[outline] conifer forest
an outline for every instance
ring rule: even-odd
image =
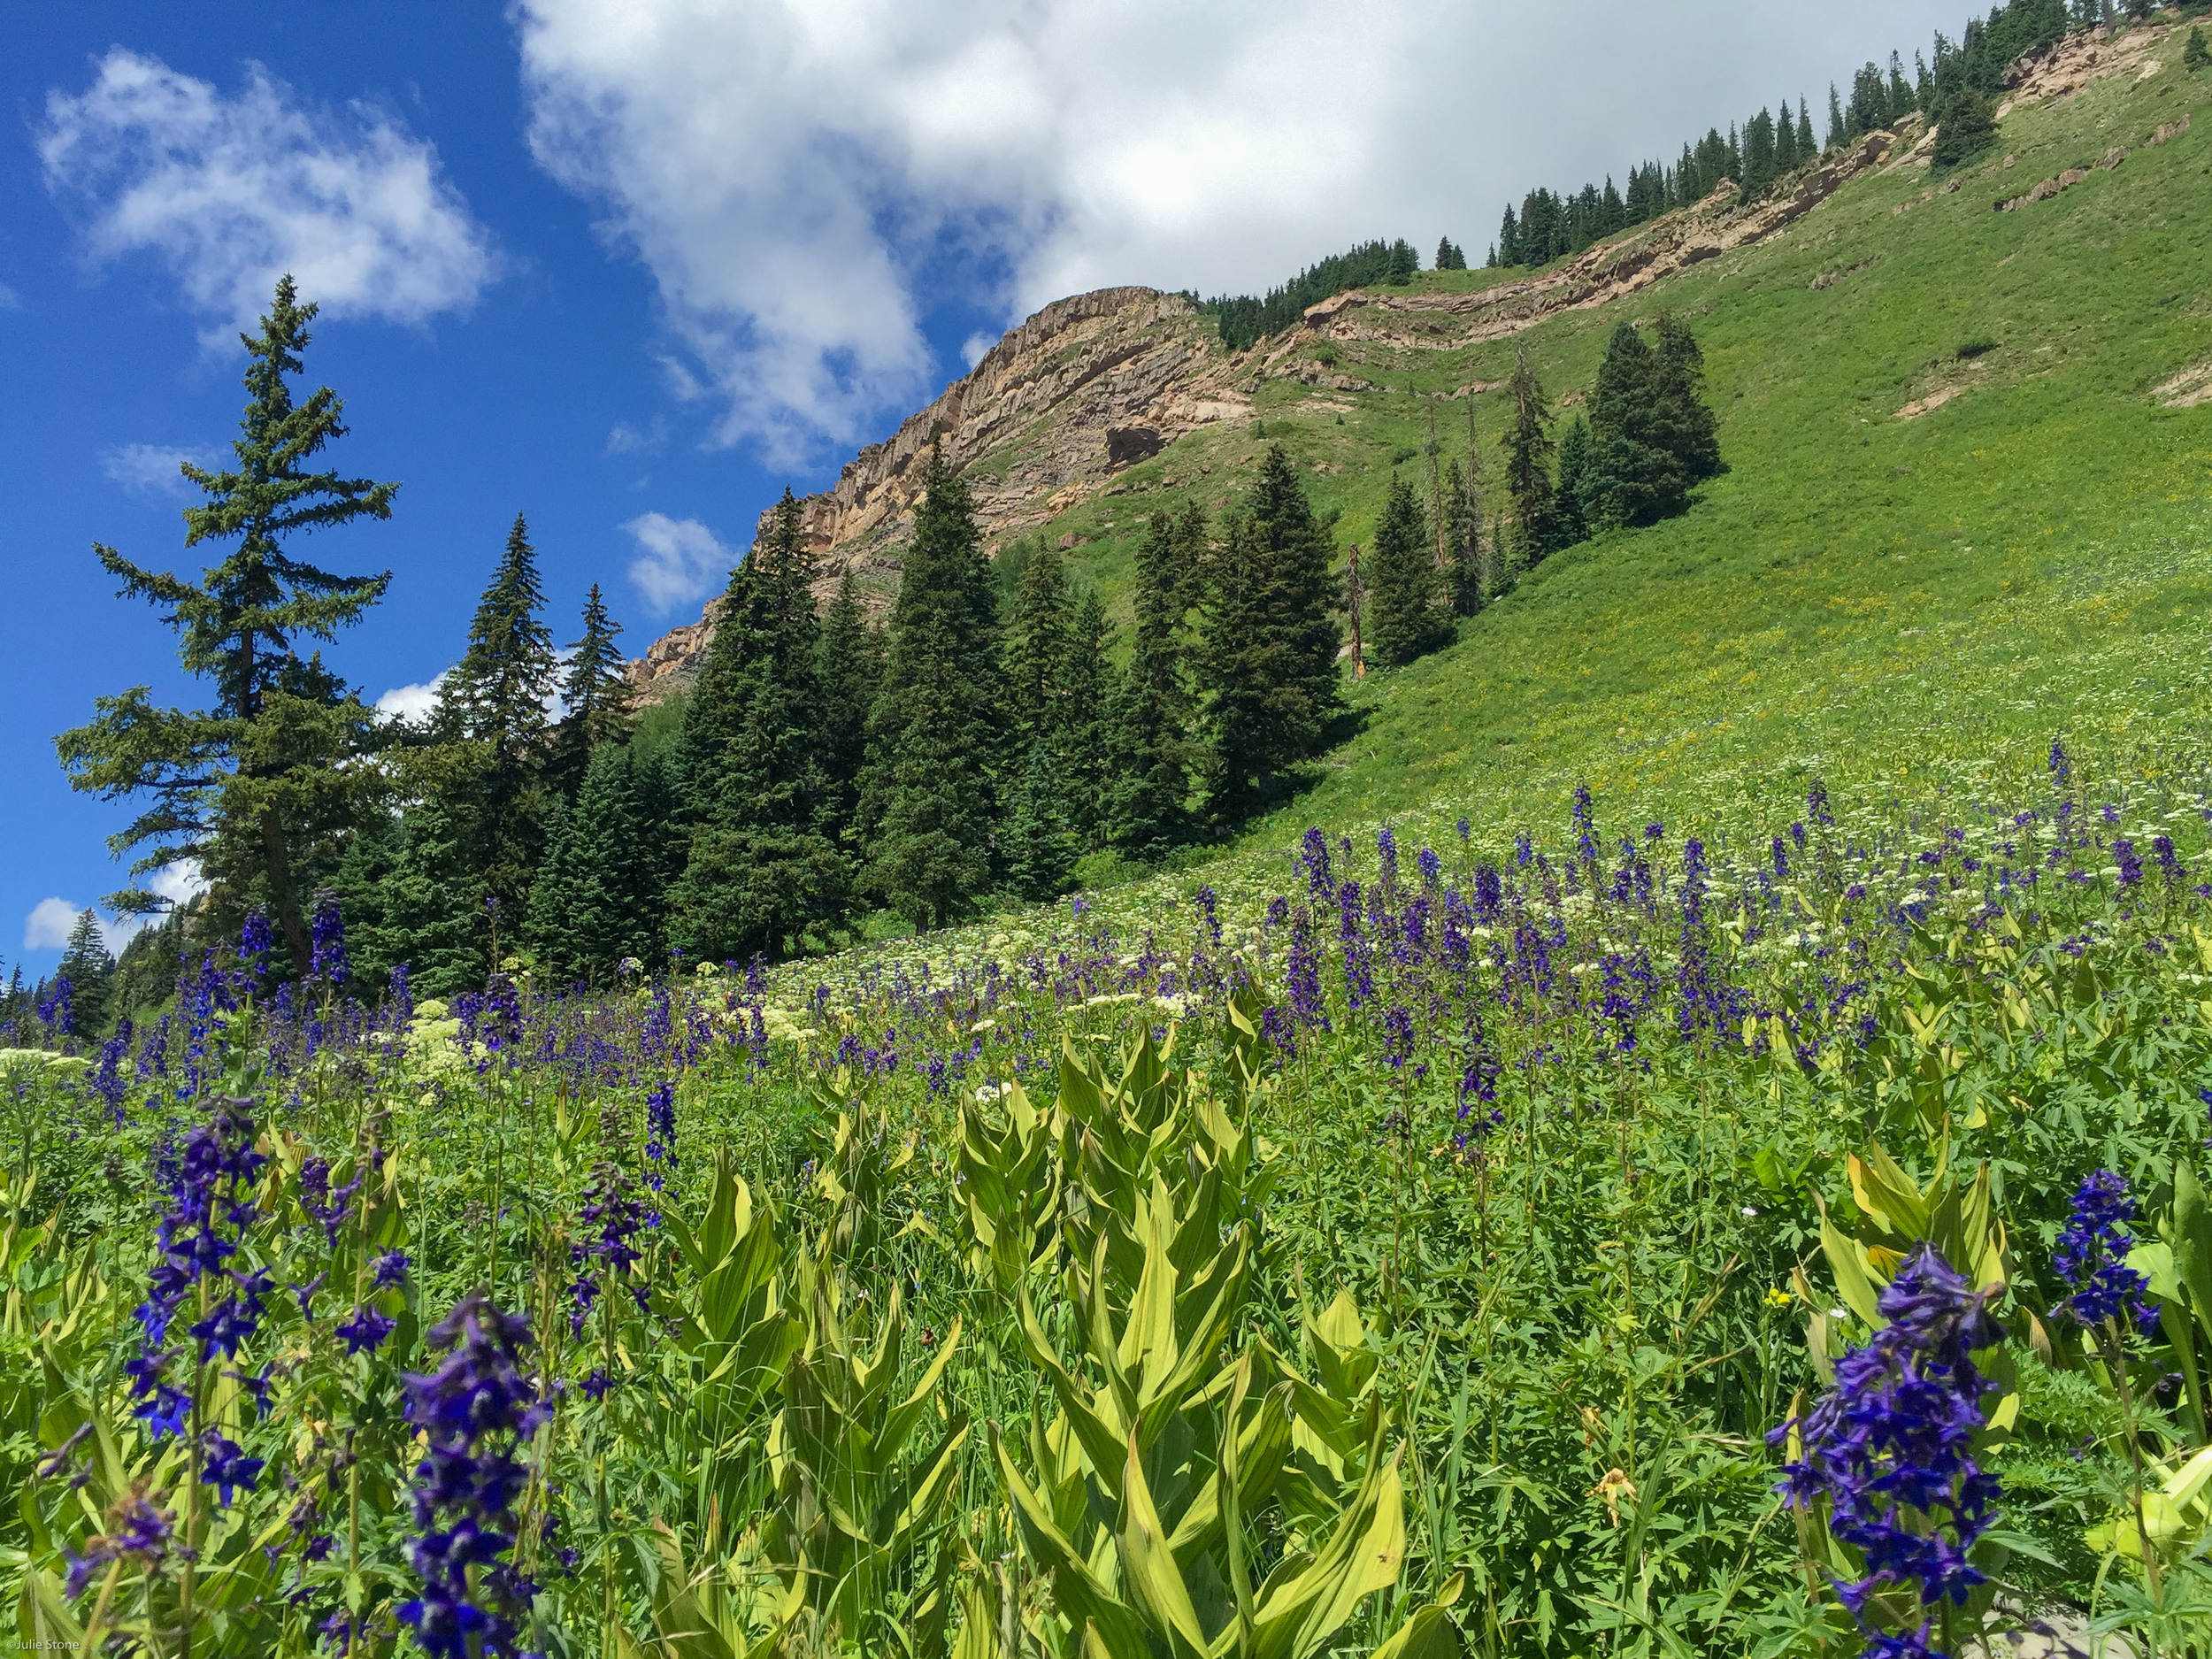
[[[221,461],[187,461],[183,549],[96,548],[118,602],[162,623],[192,694],[170,707],[137,663],[54,746],[71,786],[118,809],[116,911],[145,918],[117,956],[86,910],[55,967],[0,995],[0,1615],[19,1650],[171,1659],[1652,1659],[2212,1653],[2212,523],[2204,7],[2011,0],[1909,60],[1902,52],[1575,191],[1531,188],[1482,243],[1367,241],[1258,296],[1158,296],[1249,394],[1238,418],[1171,437],[1080,503],[995,519],[1002,464],[920,452],[887,585],[831,544],[787,489],[723,580],[695,678],[649,682],[610,591],[549,592],[527,504],[480,550],[481,591],[426,714],[382,713],[325,660],[388,599],[377,537],[409,502],[318,363],[318,296],[286,276],[244,342],[243,415]],[[1371,301],[1358,328],[1315,322],[1340,296]],[[1446,348],[1405,339],[1458,315],[1479,320]],[[152,878],[189,864],[204,886],[173,903]]]

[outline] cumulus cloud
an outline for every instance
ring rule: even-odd
[[[721,404],[719,439],[756,441],[778,462],[867,435],[883,415],[910,411],[941,373],[923,338],[925,296],[983,303],[1010,321],[1055,296],[1115,283],[1255,292],[1358,240],[1404,234],[1425,250],[1448,233],[1479,257],[1509,194],[1613,175],[1788,95],[1822,104],[1829,80],[1957,21],[1958,0],[1864,0],[1852,7],[1774,6],[1769,0],[1597,1],[1574,10],[1380,0],[1354,9],[1312,0],[781,0],[711,7],[693,0],[518,0],[533,152],[552,175],[604,207],[604,231],[651,271],[687,364],[671,380]]]
[[[373,706],[378,712],[386,716],[419,723],[426,718],[434,707],[440,687],[449,672],[448,668],[426,682],[402,686],[387,690],[378,697]]]
[[[102,467],[106,476],[130,495],[188,496],[197,493],[179,470],[186,462],[204,469],[220,464],[213,451],[200,448],[134,443],[109,448],[101,455]]]
[[[27,916],[23,948],[26,951],[58,950],[65,948],[71,933],[86,908],[58,896],[41,900]],[[172,905],[183,905],[206,890],[206,884],[195,863],[188,861],[151,872],[142,885]],[[104,945],[111,954],[119,954],[128,941],[157,918],[141,916],[104,916],[94,911]]]
[[[667,436],[667,422],[658,416],[643,427],[626,422],[617,422],[610,431],[604,452],[610,456],[650,452],[657,449],[665,442]]]
[[[0,283],[0,311],[13,311],[22,309],[22,300],[17,290],[4,283]]]
[[[23,946],[26,952],[65,948],[82,908],[58,897],[49,897],[40,901],[30,911],[27,918]]]
[[[640,551],[628,568],[628,575],[651,610],[661,614],[701,599],[725,580],[737,558],[703,523],[693,518],[675,519],[652,511],[621,526],[636,543]]]
[[[409,324],[471,304],[495,271],[490,240],[442,172],[434,146],[412,135],[387,112],[357,102],[342,111],[305,107],[263,67],[251,64],[235,96],[119,46],[99,61],[94,84],[81,94],[50,91],[37,144],[49,188],[84,210],[87,252],[96,263],[150,250],[169,265],[192,309],[213,319],[207,339],[219,343],[230,327],[250,327],[284,271],[331,317],[373,316]]]

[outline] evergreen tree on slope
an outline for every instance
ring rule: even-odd
[[[685,721],[686,786],[694,827],[685,869],[672,896],[669,936],[695,959],[738,959],[793,949],[810,929],[840,926],[849,912],[849,880],[845,863],[830,840],[832,801],[819,752],[821,710],[818,692],[818,629],[810,587],[814,565],[795,501],[787,489],[768,530],[733,575]]]
[[[819,649],[818,683],[821,705],[820,757],[828,787],[833,833],[841,844],[849,844],[857,812],[860,776],[865,761],[867,724],[883,672],[884,641],[880,631],[869,625],[853,572],[849,566],[822,619]]]
[[[1554,446],[1549,433],[1549,411],[1543,388],[1525,349],[1517,351],[1515,369],[1506,388],[1512,412],[1501,442],[1505,453],[1505,485],[1514,517],[1511,562],[1521,568],[1535,563],[1552,549],[1555,534],[1554,489],[1550,464]]]
[[[1340,635],[1331,612],[1336,595],[1331,535],[1315,518],[1294,465],[1281,445],[1270,449],[1245,508],[1210,572],[1205,632],[1210,810],[1224,823],[1240,819],[1276,794],[1284,773],[1319,752],[1329,724],[1343,707],[1337,658]]]
[[[1109,832],[1112,846],[1136,859],[1155,860],[1188,840],[1192,829],[1189,804],[1196,752],[1193,739],[1194,707],[1187,623],[1206,549],[1207,530],[1202,510],[1193,502],[1181,517],[1156,513],[1137,556],[1132,657],[1116,693],[1114,713],[1114,776]]]
[[[1071,616],[1063,676],[1063,715],[1056,758],[1069,808],[1068,824],[1079,851],[1094,850],[1104,844],[1108,820],[1107,801],[1113,781],[1111,692],[1112,678],[1106,657],[1112,628],[1098,590],[1087,585]]]
[[[1401,667],[1436,647],[1444,632],[1438,600],[1440,580],[1425,514],[1410,485],[1394,473],[1376,528],[1367,568],[1371,639],[1377,659],[1386,666]]]
[[[581,785],[593,750],[603,743],[619,741],[627,734],[634,697],[615,640],[622,630],[609,615],[596,583],[590,588],[582,615],[583,634],[572,648],[562,685],[563,716],[555,733],[550,777],[559,795],[572,800]]]
[[[1061,553],[1048,544],[1038,549],[1020,574],[1005,639],[1005,674],[1010,707],[1008,772],[1018,779],[1025,771],[1032,749],[1041,742],[1056,759],[1064,751],[1063,736],[1068,718],[1066,672],[1071,655],[1072,607]]]
[[[968,488],[939,454],[933,453],[892,618],[883,681],[871,718],[867,764],[862,778],[860,815],[868,851],[868,887],[918,930],[944,926],[970,913],[989,886],[998,791],[991,758],[1002,751],[1002,683],[995,580],[982,552]]]
[[[108,1017],[109,992],[115,965],[104,942],[104,935],[96,911],[89,907],[79,912],[67,940],[56,973],[69,979],[73,991],[73,1030],[78,1036],[95,1040],[104,1033]]]
[[[118,856],[134,851],[133,876],[192,859],[212,883],[205,914],[213,930],[233,933],[247,908],[265,901],[278,922],[293,965],[303,968],[311,955],[300,893],[303,863],[332,860],[375,782],[374,769],[356,764],[374,745],[374,715],[313,657],[300,657],[296,640],[331,640],[384,595],[390,576],[341,577],[285,551],[293,534],[334,528],[359,518],[387,518],[398,486],[306,469],[344,431],[342,401],[326,387],[296,403],[288,377],[299,373],[316,306],[300,304],[290,276],[280,279],[258,334],[242,337],[250,357],[234,471],[180,470],[206,499],[185,511],[187,545],[236,540],[236,549],[195,583],[140,567],[106,546],[94,550],[127,595],[149,600],[178,631],[183,670],[211,683],[213,699],[203,711],[156,708],[144,685],[96,701],[95,720],[54,740],[73,788],[111,799],[150,795],[153,803],[110,841]],[[151,891],[132,887],[107,900],[124,913],[148,913],[163,906]]]
[[[518,513],[501,558],[474,613],[464,654],[441,686],[434,728],[473,747],[475,772],[466,802],[455,803],[456,817],[470,820],[470,857],[485,895],[496,899],[512,925],[518,924],[541,845],[549,702],[555,688],[557,665],[549,632],[540,615],[544,596],[524,517]]]
[[[1041,740],[1032,743],[1020,781],[1014,793],[1006,833],[1005,856],[1009,883],[1018,895],[1035,902],[1054,898],[1067,890],[1079,851],[1076,834],[1069,826],[1070,789],[1047,745]]]

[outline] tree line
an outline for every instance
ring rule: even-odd
[[[744,960],[834,943],[883,910],[921,930],[964,920],[1000,894],[1038,901],[1070,889],[1079,860],[1102,851],[1147,863],[1223,834],[1281,800],[1337,733],[1346,620],[1388,666],[1432,650],[1536,561],[1599,527],[1663,518],[1719,465],[1694,338],[1676,320],[1617,331],[1589,405],[1555,444],[1543,389],[1524,357],[1512,379],[1500,511],[1486,512],[1479,447],[1444,467],[1432,443],[1429,501],[1395,477],[1364,568],[1339,576],[1334,518],[1317,514],[1285,448],[1268,448],[1242,503],[1214,518],[1195,504],[1153,517],[1137,556],[1126,653],[1096,591],[1073,580],[1057,548],[1021,541],[988,557],[966,482],[933,454],[888,617],[876,624],[849,570],[827,601],[798,503],[787,491],[728,580],[697,679],[682,700],[639,708],[602,594],[590,588],[572,644],[557,649],[528,523],[518,514],[426,717],[384,718],[323,664],[319,649],[383,596],[389,575],[342,576],[294,552],[300,534],[388,516],[398,484],[342,476],[323,453],[346,429],[334,392],[294,397],[314,311],[285,280],[249,347],[248,404],[228,470],[185,469],[205,499],[187,512],[187,547],[215,541],[225,554],[193,580],[96,549],[104,567],[178,628],[183,665],[207,690],[200,709],[160,708],[143,685],[97,701],[94,719],[55,740],[74,787],[141,807],[111,843],[139,877],[190,860],[209,883],[203,899],[140,933],[114,964],[88,910],[53,979],[10,990],[5,1010],[96,1031],[108,1016],[157,1003],[193,939],[234,938],[260,913],[271,970],[455,994],[519,955],[563,981],[605,983],[676,960]],[[162,907],[137,886],[107,900],[124,913]],[[343,917],[342,957],[325,934]]]

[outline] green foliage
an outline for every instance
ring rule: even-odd
[[[671,895],[670,939],[696,960],[741,959],[795,950],[810,930],[826,933],[843,923],[850,910],[850,874],[834,842],[834,799],[823,759],[818,626],[811,591],[814,565],[795,501],[787,490],[768,531],[733,575],[717,616],[715,635],[685,716],[683,765],[691,833],[687,864]]]
[[[1513,373],[1505,392],[1510,406],[1509,424],[1501,442],[1505,456],[1505,485],[1511,509],[1512,565],[1526,568],[1553,550],[1559,529],[1550,463],[1555,444],[1549,434],[1550,413],[1543,386],[1525,349],[1517,352]]]
[[[109,1022],[111,984],[116,966],[107,949],[97,913],[88,907],[80,912],[67,939],[56,974],[69,979],[73,988],[73,1011],[75,1033],[81,1037],[96,1038],[104,1033]]]
[[[1015,790],[1004,834],[1004,855],[1008,883],[1018,896],[1033,902],[1052,899],[1067,890],[1080,848],[1063,769],[1041,739],[1033,741],[1018,787]]]
[[[527,934],[539,959],[559,979],[610,985],[626,958],[651,970],[664,960],[662,922],[687,845],[678,828],[675,792],[665,757],[641,745],[609,743],[595,749],[576,800],[557,805],[548,833],[546,855],[531,895]]]
[[[1217,818],[1233,823],[1279,791],[1287,772],[1315,757],[1342,704],[1337,657],[1340,634],[1330,613],[1335,583],[1331,572],[1333,538],[1316,516],[1287,452],[1278,443],[1267,450],[1242,517],[1233,522],[1207,571],[1202,680],[1206,694],[1210,807]]]
[[[1216,319],[1224,344],[1238,351],[1297,325],[1306,308],[1348,288],[1380,284],[1403,285],[1418,269],[1417,257],[1410,244],[1401,239],[1387,244],[1380,240],[1359,244],[1346,253],[1322,259],[1281,287],[1269,290],[1263,298],[1224,296],[1203,303],[1202,309]]]
[[[1600,368],[1573,493],[1580,508],[1574,519],[1586,518],[1592,527],[1647,525],[1687,511],[1689,489],[1720,471],[1715,418],[1701,396],[1702,357],[1693,334],[1675,318],[1663,314],[1655,350],[1632,323],[1617,326]],[[1566,454],[1563,447],[1561,494],[1568,494]],[[1563,541],[1581,526],[1577,522],[1563,525]]]
[[[466,822],[467,858],[479,888],[513,916],[519,916],[542,845],[548,702],[556,687],[557,667],[549,631],[540,617],[544,595],[525,518],[518,513],[494,574],[475,611],[462,657],[441,683],[432,728],[442,738],[468,747],[457,769],[462,774],[460,795],[448,805],[456,820]]]
[[[597,583],[591,585],[582,615],[583,636],[572,646],[562,682],[563,715],[556,729],[547,772],[559,795],[572,799],[581,784],[594,749],[626,737],[632,713],[633,694],[624,669],[624,660],[615,642],[622,629],[610,618]]]
[[[1937,142],[1931,157],[1934,165],[1941,170],[1963,165],[1986,153],[1996,142],[1997,125],[1989,96],[1970,86],[1961,86],[1935,108],[1934,114],[1938,127]]]
[[[849,565],[822,618],[818,676],[821,709],[820,758],[831,803],[831,816],[841,841],[849,841],[858,810],[859,781],[865,762],[867,723],[883,672],[884,641],[880,630],[870,626]]]
[[[1442,579],[1425,511],[1404,479],[1394,475],[1367,565],[1368,634],[1377,661],[1397,668],[1437,648],[1446,638],[1446,613],[1441,603]]]
[[[1110,844],[1137,860],[1156,859],[1188,840],[1194,827],[1190,806],[1199,755],[1189,617],[1199,595],[1208,553],[1208,529],[1202,510],[1193,503],[1179,515],[1155,514],[1138,555],[1132,656],[1116,692],[1113,711],[1114,777],[1109,791]]]
[[[2192,73],[2212,65],[2212,47],[2208,46],[2203,28],[2200,26],[2192,27],[2185,43],[2182,60],[2185,70]]]
[[[882,682],[870,721],[860,811],[866,840],[869,887],[916,929],[941,926],[966,915],[990,885],[990,829],[997,816],[996,737],[1002,697],[996,597],[966,487],[939,455],[933,454],[890,623],[889,648]]]
[[[298,655],[296,641],[330,641],[384,595],[389,576],[340,577],[285,551],[289,537],[388,514],[397,486],[305,469],[344,428],[340,399],[326,387],[296,403],[288,377],[299,373],[316,305],[299,303],[290,276],[280,277],[258,334],[242,337],[250,357],[234,471],[211,472],[187,464],[182,473],[206,498],[185,511],[187,549],[209,540],[239,544],[196,583],[141,567],[105,546],[94,549],[127,597],[145,598],[178,633],[184,672],[209,682],[213,697],[205,710],[158,708],[143,685],[97,701],[96,719],[54,740],[73,787],[110,800],[150,795],[153,803],[110,840],[116,854],[134,853],[134,876],[195,860],[213,886],[211,915],[228,932],[251,906],[265,902],[278,921],[292,964],[308,959],[301,884],[326,863],[377,787],[373,770],[357,764],[373,745],[375,717],[319,660]],[[116,908],[142,912],[161,908],[152,893],[134,887],[111,897]]]

